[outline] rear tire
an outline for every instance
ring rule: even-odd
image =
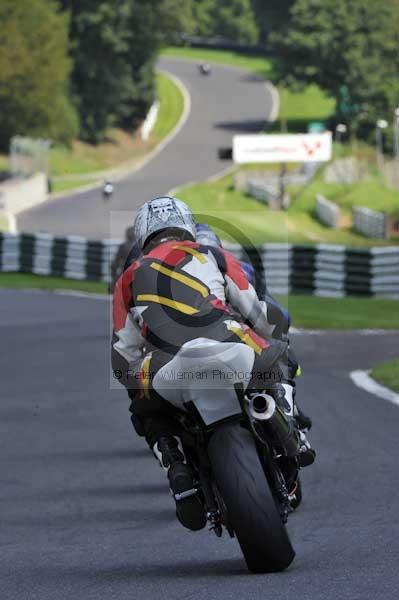
[[[263,573],[280,571],[286,569],[296,556],[280,516],[262,468],[252,435],[237,423],[221,426],[212,436],[208,446],[209,457],[217,485],[226,505],[229,518],[235,532],[249,570],[254,573]]]

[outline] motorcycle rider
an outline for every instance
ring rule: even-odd
[[[114,192],[114,185],[110,180],[106,180],[104,183],[102,192],[104,201],[106,201],[110,200]]]
[[[211,73],[211,66],[207,63],[200,63],[202,64],[198,65],[199,70],[202,75],[210,75]]]
[[[251,366],[250,375],[246,384],[247,391],[277,386],[280,379],[287,348],[287,343],[272,338],[274,326],[268,320],[269,308],[266,302],[260,301],[236,259],[223,249],[195,243],[196,231],[193,215],[185,203],[175,198],[163,197],[145,203],[138,212],[134,224],[135,237],[143,251],[141,257],[128,268],[117,281],[113,301],[114,332],[112,346],[112,364],[115,376],[130,392],[134,399],[134,414],[150,447],[167,473],[170,487],[176,503],[176,513],[181,523],[192,530],[201,529],[206,521],[202,506],[196,494],[195,483],[181,444],[181,428],[176,416],[176,409],[164,398],[170,392],[163,376],[163,369],[177,357],[182,346],[192,345],[200,338],[234,345]],[[278,388],[277,399],[288,415],[293,415],[293,398],[287,398]],[[303,442],[300,455],[306,465],[312,463],[315,455],[308,443]],[[227,303],[242,317],[239,321],[228,307]],[[176,387],[182,383],[175,380],[172,384]],[[251,329],[243,321],[251,323]]]
[[[257,286],[256,275],[253,265],[245,261],[240,261],[240,264],[248,280],[255,288],[260,299],[265,301],[269,308],[269,321],[275,326],[272,335],[273,338],[288,341],[289,330],[291,323],[291,317],[289,313],[268,291],[264,276],[258,277],[258,284]],[[312,419],[301,410],[295,398],[295,377],[301,373],[301,369],[291,345],[289,346],[287,367],[284,379],[282,383],[285,394],[293,397],[294,415],[300,430],[310,430],[312,425]],[[222,243],[219,237],[213,230],[211,226],[205,223],[200,223],[196,225],[196,240],[198,243],[211,246],[222,247]]]

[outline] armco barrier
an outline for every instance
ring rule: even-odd
[[[399,298],[399,246],[355,249],[337,245],[321,244],[312,246],[283,244],[266,244],[248,249],[243,248],[236,244],[226,244],[226,248],[234,253],[239,259],[250,261],[256,269],[256,287],[261,292],[266,284],[270,292],[277,294],[300,293],[340,297],[353,294],[370,296],[374,295],[387,296]],[[81,237],[73,236],[60,238],[47,234],[21,234],[17,235],[0,233],[0,271],[32,273],[43,275],[50,275],[74,279],[109,282],[110,278],[110,264],[121,240],[92,241]]]
[[[7,272],[13,271],[46,275],[82,280],[109,281],[110,263],[119,245],[119,240],[92,241],[76,236],[71,236],[60,238],[44,233],[37,234],[0,234],[0,271]]]

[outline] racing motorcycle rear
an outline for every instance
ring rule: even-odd
[[[231,536],[237,537],[248,568],[252,573],[264,573],[284,570],[291,564],[295,555],[285,525],[294,503],[299,469],[299,437],[293,425],[269,394],[259,393],[246,397],[239,385],[234,390],[235,398],[224,390],[217,390],[215,394],[210,394],[185,403],[186,413],[181,420],[187,435],[183,437],[185,452],[197,477],[195,492],[202,503],[211,528],[219,538],[225,528]],[[221,399],[216,421],[207,409],[223,394],[225,399]]]
[[[291,564],[295,555],[285,526],[290,512],[295,505],[299,468],[313,461],[314,455],[302,451],[301,438],[292,418],[287,416],[280,404],[279,396],[264,392],[247,393],[254,359],[252,349],[246,344],[219,342],[205,338],[198,338],[184,344],[170,362],[159,370],[154,379],[154,385],[162,397],[177,409],[183,430],[182,441],[186,457],[196,477],[195,486],[174,500],[185,502],[190,495],[201,502],[208,522],[217,536],[221,536],[224,529],[237,538],[249,570],[255,573],[275,572],[285,569]],[[174,373],[185,374],[184,386],[173,378]],[[203,528],[205,518],[191,529]]]

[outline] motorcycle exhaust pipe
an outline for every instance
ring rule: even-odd
[[[276,404],[275,400],[271,395],[264,393],[253,394],[249,400],[249,411],[250,417],[257,422],[266,436],[279,444],[282,448],[285,454],[290,457],[298,454],[300,449],[299,436],[296,431],[292,422]]]

